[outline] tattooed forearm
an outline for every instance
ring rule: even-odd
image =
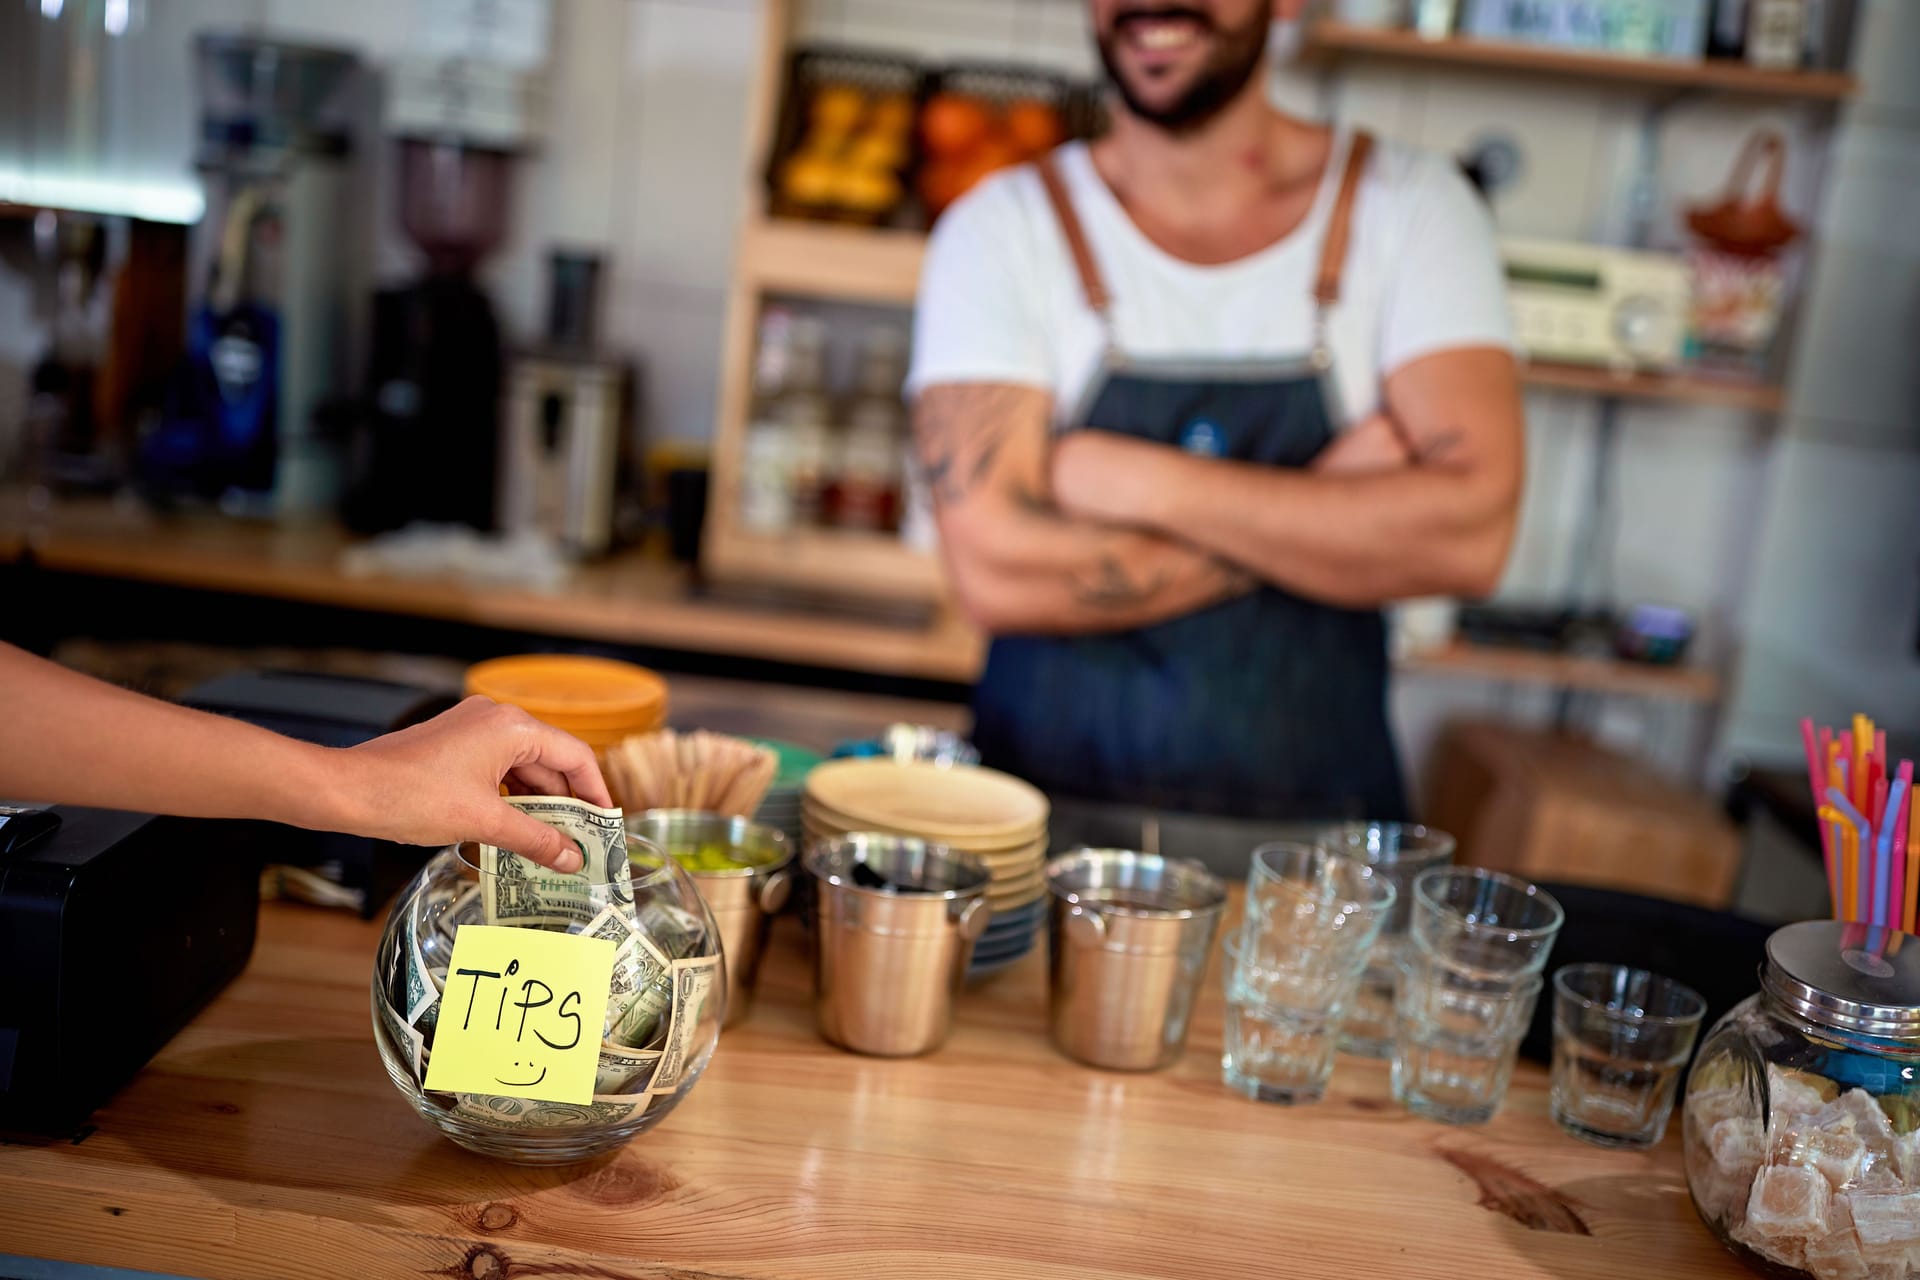
[[[922,396],[915,408],[914,431],[920,471],[937,503],[961,503],[987,479],[1000,452],[1020,420],[1020,410],[1030,404],[1031,389],[990,384],[941,387]]]
[[[1164,570],[1141,580],[1115,556],[1108,554],[1100,557],[1089,578],[1076,579],[1073,584],[1075,600],[1087,607],[1101,609],[1120,609],[1133,607],[1158,595],[1168,585],[1169,575]]]
[[[1222,559],[1215,559],[1213,566],[1220,583],[1219,598],[1224,599],[1244,594],[1257,588],[1261,583],[1257,576],[1235,564]]]

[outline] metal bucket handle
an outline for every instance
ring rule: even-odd
[[[991,917],[991,907],[984,898],[976,896],[965,900],[956,899],[949,902],[948,911],[961,937],[968,942],[976,941],[984,931]]]
[[[757,906],[762,913],[770,916],[778,914],[789,900],[793,884],[793,876],[790,863],[781,866],[763,879],[756,892]]]

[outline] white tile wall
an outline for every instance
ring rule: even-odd
[[[1862,99],[1850,106],[1833,156],[1792,380],[1791,412],[1772,466],[1765,506],[1767,514],[1745,617],[1743,668],[1722,743],[1727,753],[1793,759],[1800,715],[1832,723],[1860,710],[1909,731],[1920,724],[1920,658],[1914,647],[1920,624],[1920,270],[1920,239],[1913,231],[1920,186],[1920,7],[1905,0],[1863,0],[1863,25],[1855,47],[1855,68],[1865,78]]]
[[[1823,723],[1842,723],[1855,712],[1867,711],[1882,723],[1909,730],[1920,723],[1920,658],[1914,647],[1920,612],[1920,448],[1794,436],[1781,440],[1755,582],[1747,604],[1742,671],[1724,740],[1725,752],[1791,761],[1798,751],[1797,721],[1806,714]]]
[[[1812,291],[1793,365],[1793,410],[1799,418],[1912,445],[1920,419],[1920,338],[1920,235],[1915,235],[1914,210],[1920,202],[1920,116],[1913,127],[1902,128],[1865,118],[1849,124],[1833,163],[1833,187],[1821,224],[1819,256],[1812,275]]]
[[[725,310],[725,295],[718,290],[637,284],[613,297],[605,312],[608,345],[632,353],[640,376],[638,422],[648,444],[666,440],[700,442],[711,438],[718,384],[717,372]]]
[[[1863,81],[1859,108],[1902,111],[1910,118],[1920,111],[1920,5],[1908,0],[1861,0],[1854,50],[1854,68]]]
[[[621,157],[616,234],[620,248],[615,275],[620,284],[655,283],[720,290],[726,285],[745,192],[756,180],[758,161],[743,154],[752,66],[740,54],[755,47],[760,26],[752,6],[658,3],[635,5],[623,77],[628,99]]]

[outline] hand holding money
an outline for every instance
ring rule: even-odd
[[[342,807],[352,814],[339,828],[409,844],[434,846],[473,841],[508,849],[543,866],[566,872],[580,871],[583,851],[554,827],[506,802],[498,793],[503,781],[515,795],[576,796],[593,806],[608,808],[613,804],[590,747],[569,735],[533,719],[521,710],[475,696],[429,721],[333,754],[341,767]]]

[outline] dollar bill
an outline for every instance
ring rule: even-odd
[[[415,1080],[423,1079],[425,1050],[423,1036],[415,1027],[402,1018],[386,998],[374,1000],[376,1034],[384,1034],[389,1046],[410,1069]]]
[[[699,916],[657,898],[638,907],[636,918],[640,931],[651,937],[669,958],[681,958],[693,956],[704,950],[706,928]]]
[[[625,944],[637,931],[635,922],[631,913],[609,904],[601,910],[581,931],[586,936],[612,942],[618,947]]]
[[[696,1053],[705,1010],[720,982],[720,956],[674,960],[672,969],[673,989],[672,1008],[660,1065],[650,1085],[650,1092],[672,1092],[678,1088]]]
[[[605,1039],[630,1047],[643,1047],[650,1044],[671,1001],[671,971],[669,958],[635,927],[625,922],[630,918],[624,909],[610,907],[586,930],[590,935],[618,940],[610,977],[608,1009],[603,1029]]]
[[[649,1096],[595,1097],[590,1104],[560,1103],[516,1097],[463,1093],[457,1095],[453,1114],[499,1130],[549,1130],[624,1123],[636,1119],[644,1113],[651,1100]]]
[[[631,1048],[649,1048],[658,1043],[667,1028],[665,1020],[672,1006],[672,982],[670,969],[663,966],[656,975],[640,978],[641,965],[626,967],[616,963],[616,975],[624,971],[638,979],[628,991],[617,997],[610,996],[609,1011],[605,1026],[605,1040]]]
[[[509,802],[558,830],[581,849],[585,862],[581,872],[562,875],[512,852],[489,845],[480,845],[484,923],[550,928],[589,923],[605,908],[632,910],[633,897],[623,818],[618,809],[605,809],[569,797],[508,797]]]
[[[599,1051],[594,1092],[597,1096],[637,1095],[647,1092],[662,1055],[661,1050],[637,1050],[609,1042],[603,1042]]]
[[[424,1032],[432,1031],[436,1023],[441,990],[429,978],[429,967],[422,951],[420,939],[420,908],[417,902],[408,912],[406,923],[405,996],[406,1021]]]

